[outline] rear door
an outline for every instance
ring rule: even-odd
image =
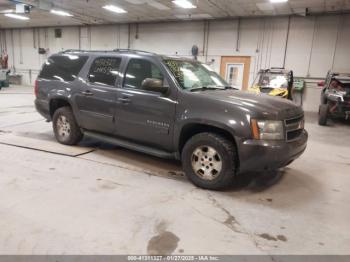
[[[119,71],[122,61],[121,57],[111,56],[98,56],[93,58],[89,66],[83,74],[87,77],[84,77],[85,81],[80,81],[80,87],[75,96],[75,102],[78,111],[81,124],[82,127],[89,130],[110,134],[114,132],[115,125],[114,124],[114,119],[116,107],[116,97],[117,91],[116,86],[119,79]]]
[[[154,61],[150,58],[140,58],[136,57],[129,60],[124,73],[124,80],[120,86],[117,101],[118,105],[116,119],[116,129],[118,136],[147,145],[170,151],[173,149],[173,134],[175,113],[176,99],[177,93],[174,87],[169,87],[168,93],[164,94],[151,91],[143,90],[141,85],[144,79],[149,78],[155,78],[163,80],[164,86],[168,86],[169,81],[166,71],[161,64]]]

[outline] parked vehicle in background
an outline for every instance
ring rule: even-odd
[[[342,73],[328,72],[326,79],[324,82],[319,83],[319,86],[324,86],[321,95],[321,103],[319,107],[319,124],[323,126],[327,124],[328,119],[333,118],[341,118],[350,119],[350,73]]]
[[[258,96],[236,90],[231,87],[216,73],[208,66],[197,61],[175,57],[168,57],[146,52],[133,50],[97,51],[75,51],[71,50],[51,56],[44,65],[36,82],[35,90],[36,96],[35,104],[38,111],[48,120],[53,122],[53,127],[56,138],[61,144],[72,145],[77,144],[85,135],[155,156],[181,160],[187,177],[197,186],[209,189],[221,189],[234,183],[236,174],[251,171],[273,170],[286,166],[301,155],[306,148],[308,135],[304,128],[304,115],[301,108],[288,101],[267,96]]]
[[[248,90],[249,92],[257,94],[262,93],[267,94],[271,96],[275,96],[285,98],[292,100],[293,83],[294,81],[293,71],[282,68],[272,68],[270,69],[264,69],[260,70],[252,86]]]
[[[0,67],[0,90],[4,87],[8,87],[9,85],[9,81],[8,79],[10,71],[9,69],[1,69]]]

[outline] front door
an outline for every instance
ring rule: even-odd
[[[163,80],[163,84],[167,86],[168,81],[165,76],[165,70],[155,62],[144,58],[130,58],[124,74],[124,81],[119,89],[117,101],[118,105],[116,119],[116,131],[118,136],[146,145],[169,151],[173,150],[173,131],[175,114],[176,98],[176,90],[170,88],[166,94],[146,90],[142,89],[142,82],[147,78],[154,78]]]
[[[232,86],[241,90],[244,90],[248,88],[249,81],[250,65],[251,58],[249,57],[243,57],[231,56],[233,57],[224,56],[221,60],[221,66],[220,73],[223,78]]]
[[[86,81],[80,83],[79,91],[75,96],[75,103],[77,106],[81,126],[88,130],[112,134],[115,128],[114,119],[116,108],[117,89],[116,84],[117,79],[121,62],[121,58],[117,57],[96,57],[88,70]]]

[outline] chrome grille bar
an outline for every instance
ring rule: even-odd
[[[291,142],[299,138],[299,137],[304,129],[304,116],[303,114],[296,117],[291,118],[284,121],[285,127],[285,137],[287,142]]]

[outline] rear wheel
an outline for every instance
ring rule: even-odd
[[[192,137],[186,144],[182,152],[182,161],[184,170],[190,181],[199,187],[207,189],[212,189],[216,190],[228,187],[234,183],[236,166],[237,166],[236,155],[236,149],[232,141],[220,135],[213,133],[201,133]]]
[[[69,107],[61,107],[55,111],[53,118],[53,127],[55,136],[58,142],[62,144],[69,145],[74,145],[80,142],[83,136],[82,132],[81,132],[79,127],[77,124],[71,108]]]
[[[327,124],[327,122],[329,111],[329,105],[327,104],[321,104],[319,108],[319,119],[318,121],[319,125],[324,126],[328,125]]]

